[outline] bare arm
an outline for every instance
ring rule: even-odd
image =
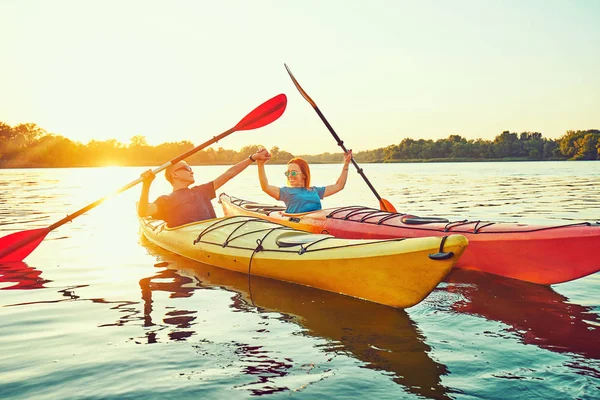
[[[348,151],[345,155],[344,165],[341,173],[335,184],[326,186],[323,197],[326,197],[334,194],[342,190],[345,186],[347,180],[349,167],[349,163],[351,162],[352,156],[352,150],[348,150]]]
[[[236,176],[244,170],[255,161],[263,160],[270,156],[266,149],[262,149],[249,157],[233,166],[226,171],[215,179],[213,180],[214,190],[216,191],[232,178]]]
[[[138,217],[144,217],[151,216],[157,213],[158,209],[155,203],[149,203],[149,191],[151,184],[155,177],[155,175],[152,170],[148,170],[141,175],[143,179],[143,184],[140,196],[138,203]]]
[[[265,170],[265,161],[260,161],[256,164],[258,165],[258,170],[259,180],[261,185],[261,189],[267,194],[276,200],[280,200],[280,188],[270,185],[269,185]]]

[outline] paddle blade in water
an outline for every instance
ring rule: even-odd
[[[395,208],[388,200],[381,198],[380,201],[380,208],[382,211],[386,211],[394,213],[397,213],[397,210]]]
[[[48,228],[40,228],[38,229],[16,232],[1,238],[0,239],[0,262],[20,262],[32,252],[41,242],[50,231]]]
[[[280,94],[265,102],[256,108],[243,118],[233,129],[234,131],[251,130],[265,126],[273,122],[279,118],[285,110],[287,105],[287,98],[285,94]]]

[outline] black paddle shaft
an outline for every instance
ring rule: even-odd
[[[333,128],[318,107],[316,105],[313,107],[334,138],[337,141],[338,147],[339,145],[346,154],[348,151],[344,145],[344,143],[339,137]],[[367,184],[378,200],[381,201],[381,198],[364,173],[362,168],[357,164],[353,156],[351,160],[357,171],[361,176]]]

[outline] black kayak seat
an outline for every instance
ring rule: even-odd
[[[271,207],[266,207],[258,209],[256,210],[260,210],[268,212],[277,211],[285,211],[286,209],[286,207],[274,206],[269,206]]]
[[[449,221],[448,219],[436,217],[419,217],[409,216],[401,219],[401,222],[405,224],[412,225],[420,225],[434,223],[448,223]]]
[[[283,206],[279,206],[271,204],[247,203],[249,204],[243,204],[242,207],[243,208],[250,210],[257,209],[270,208],[268,209],[275,208],[276,208],[284,210],[287,208]]]
[[[269,205],[254,203],[250,203],[248,204],[243,204],[242,207],[246,209],[253,209],[260,208],[269,207]]]
[[[280,247],[291,247],[310,244],[321,240],[334,237],[332,235],[322,234],[313,234],[301,233],[291,232],[293,233],[281,235],[276,241],[277,245]]]
[[[276,211],[285,211],[286,207],[282,206],[254,203],[247,203],[249,204],[244,204],[243,203],[242,208],[262,213]]]

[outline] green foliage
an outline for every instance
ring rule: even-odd
[[[462,161],[527,160],[600,160],[600,130],[583,131],[567,131],[565,135],[557,140],[545,139],[540,132],[523,132],[519,134],[505,131],[491,141],[482,139],[468,140],[459,135],[454,134],[445,139],[431,140],[404,138],[400,143],[381,148],[353,153],[358,163],[387,162],[429,162]],[[151,147],[143,135],[134,135],[128,144],[123,144],[114,139],[102,141],[93,140],[85,145],[48,132],[32,123],[20,124],[13,127],[0,121],[0,168],[98,166],[114,165],[135,166],[157,166],[193,148],[194,144],[188,141],[162,143]],[[208,148],[189,157],[188,162],[196,165],[219,164],[232,164],[240,161],[260,149],[260,145],[252,144],[237,151],[221,148]],[[325,153],[314,155],[300,155],[311,163],[339,163],[343,161],[343,153]],[[272,163],[286,163],[295,155],[273,146],[270,150]]]
[[[591,160],[600,159],[598,152],[600,145],[600,130],[573,131],[569,130],[559,141],[560,150],[567,158],[574,160]]]

